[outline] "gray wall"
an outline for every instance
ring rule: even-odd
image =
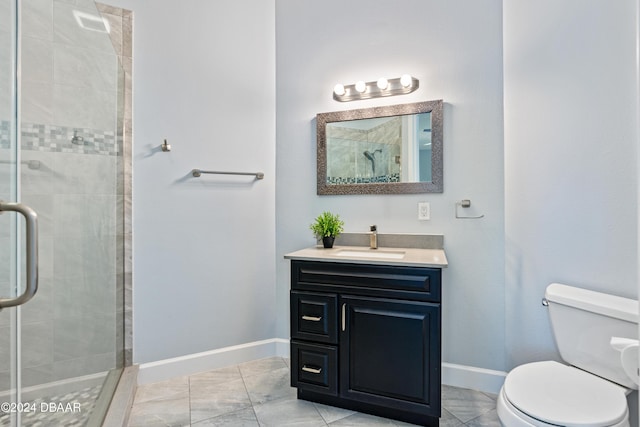
[[[547,311],[539,304],[547,284],[556,281],[634,298],[637,294],[637,148],[638,134],[636,39],[636,1],[576,0],[544,0],[535,2],[504,2],[505,83],[505,168],[506,240],[506,346],[508,367],[532,360],[555,356],[555,347],[550,332]]]
[[[502,4],[499,0],[469,1],[363,0],[342,1],[276,0],[277,32],[277,247],[278,337],[289,337],[288,315],[289,263],[281,258],[285,253],[315,244],[308,226],[321,211],[330,210],[340,214],[346,222],[346,231],[365,232],[370,224],[377,224],[379,232],[442,233],[450,266],[443,274],[443,361],[494,369],[504,369],[504,273],[502,113]],[[322,112],[431,100],[444,99],[444,194],[371,196],[316,196],[315,114]],[[420,79],[420,89],[411,95],[342,104],[331,99],[335,83],[351,84],[359,80],[372,81],[382,76],[397,77],[406,72]],[[454,202],[468,197],[485,217],[479,220],[458,220],[454,218]],[[416,218],[418,201],[431,202],[431,221],[421,222]]]
[[[257,0],[210,1],[206,0],[172,1],[168,0],[142,1],[127,0],[108,2],[134,11],[134,150],[133,154],[134,270],[134,363],[143,363],[275,337],[275,38],[273,1]],[[188,174],[194,168],[240,171],[263,171],[266,179],[254,182],[248,177],[213,177],[191,178]],[[165,137],[172,146],[171,153],[160,152],[159,147]]]

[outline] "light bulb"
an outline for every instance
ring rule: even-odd
[[[377,87],[381,90],[384,90],[388,88],[388,81],[386,78],[382,77],[383,78],[378,79],[377,83]]]
[[[345,89],[343,84],[342,84],[339,83],[334,86],[334,93],[339,96],[341,96],[345,94]]]
[[[361,93],[365,92],[366,88],[366,83],[363,81],[358,81],[355,85],[355,89],[360,93]]]
[[[402,86],[406,88],[407,87],[411,86],[412,82],[412,77],[408,74],[403,74],[400,79],[400,82]]]

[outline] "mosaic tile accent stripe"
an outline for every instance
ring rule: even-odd
[[[327,177],[327,184],[347,184],[370,183],[381,183],[396,182],[400,182],[400,176],[399,172],[394,174],[377,176],[375,177]]]
[[[115,133],[114,131],[106,131],[82,128],[71,128],[67,127],[42,124],[22,123],[21,129],[22,137],[22,149],[37,151],[94,154],[114,156],[118,156],[118,146]]]
[[[122,141],[119,141],[114,131],[105,131],[82,128],[73,128],[43,124],[23,123],[21,127],[22,149],[34,151],[75,153],[115,156],[121,154]],[[0,149],[7,149],[11,148],[10,134],[11,130],[11,122],[3,120],[0,123]],[[74,135],[76,138],[77,144],[73,143]]]
[[[11,124],[9,121],[1,120],[0,123],[0,149],[10,149],[10,138]]]

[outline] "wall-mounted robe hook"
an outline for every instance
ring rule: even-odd
[[[167,143],[167,139],[164,139],[164,142],[160,145],[162,151],[165,152],[170,152],[171,150],[171,145]]]
[[[458,213],[458,208],[460,207],[465,208],[469,208],[471,205],[471,201],[468,199],[464,199],[455,203],[455,218],[460,219],[476,219],[483,218],[485,214],[478,216],[459,216]]]

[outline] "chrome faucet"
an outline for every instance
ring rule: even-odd
[[[378,247],[377,234],[377,226],[375,225],[371,225],[370,228],[371,233],[370,234],[370,248],[373,249],[377,249]]]

